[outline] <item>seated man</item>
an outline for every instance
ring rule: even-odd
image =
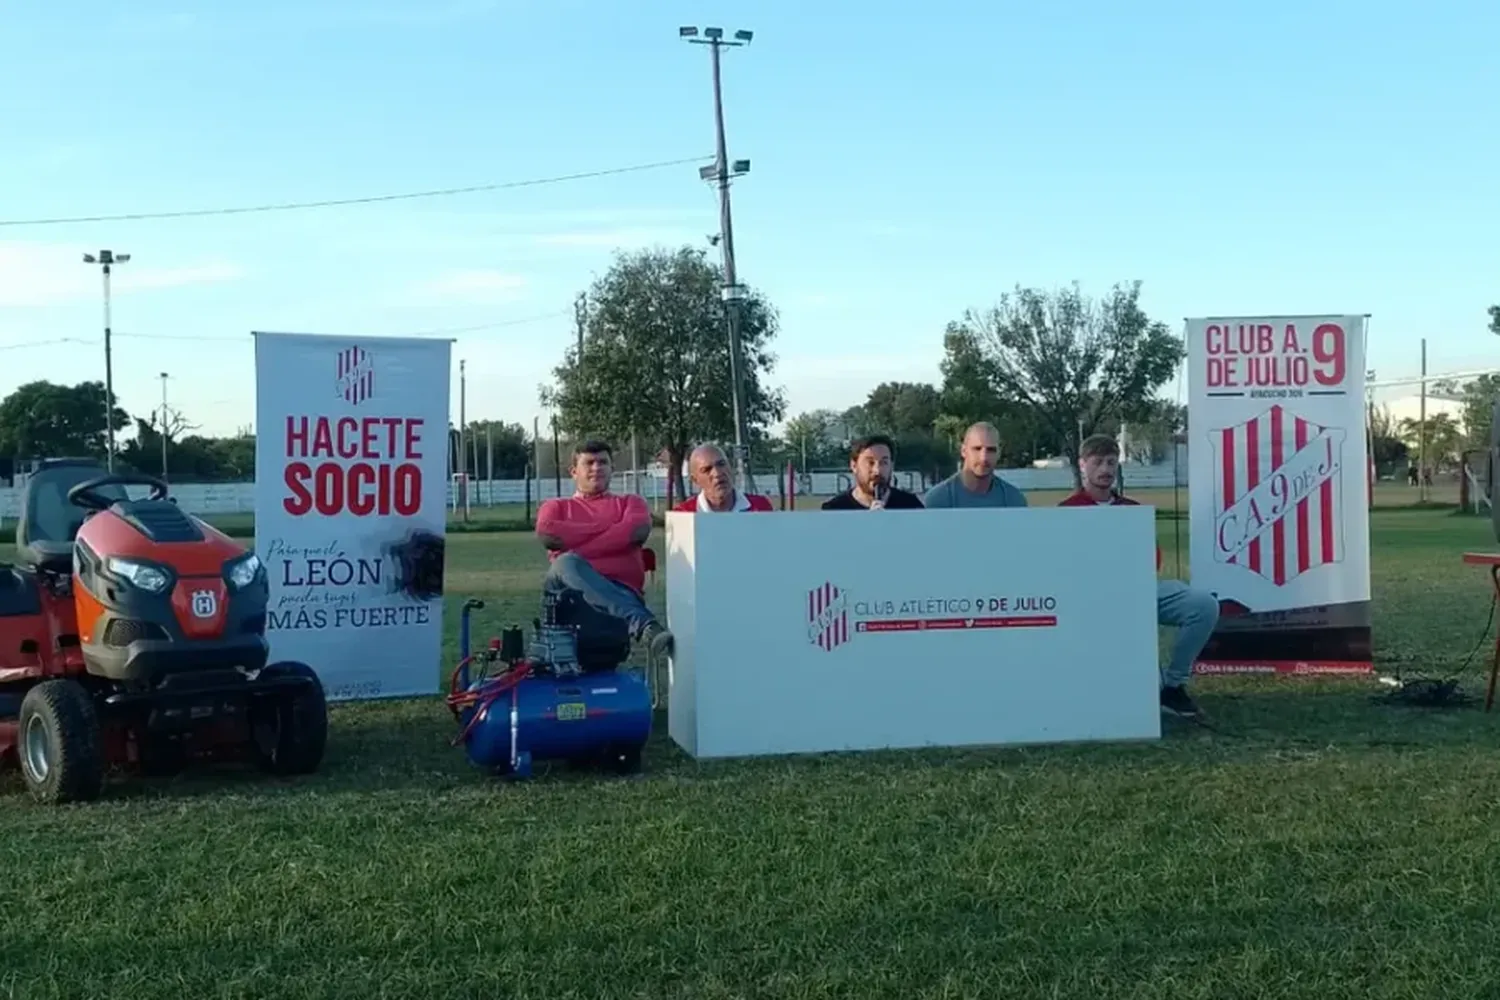
[[[768,497],[752,494],[741,494],[735,487],[727,459],[723,451],[715,445],[705,444],[694,449],[689,458],[689,471],[692,482],[699,491],[696,497],[688,498],[672,509],[679,512],[772,512],[773,507]]]
[[[892,474],[894,444],[889,437],[877,434],[859,438],[852,443],[850,449],[850,466],[855,482],[851,488],[825,501],[820,507],[824,510],[855,510],[922,509],[922,500],[914,494],[890,485]]]
[[[1170,660],[1162,672],[1160,701],[1163,712],[1184,717],[1195,717],[1199,709],[1185,689],[1194,663],[1212,635],[1219,616],[1219,605],[1214,595],[1177,580],[1158,580],[1158,624],[1178,629]],[[1081,442],[1079,464],[1083,482],[1082,488],[1061,502],[1061,506],[1132,505],[1137,503],[1115,493],[1113,488],[1118,476],[1119,446],[1108,435],[1095,435]],[[1161,551],[1157,546],[1157,570],[1161,567]]]
[[[650,512],[644,500],[636,495],[616,495],[609,491],[612,474],[612,451],[604,441],[588,440],[573,451],[571,471],[577,490],[572,497],[545,500],[537,515],[536,534],[548,551],[551,563],[543,585],[551,597],[575,596],[597,612],[626,622],[632,640],[646,641],[653,663],[673,652],[673,638],[647,607],[643,598],[645,567],[642,550],[652,527]]]
[[[961,448],[962,467],[955,474],[931,487],[922,500],[926,508],[1027,507],[1027,498],[1022,491],[994,474],[998,459],[999,435],[997,429],[986,421],[972,424],[966,431]]]

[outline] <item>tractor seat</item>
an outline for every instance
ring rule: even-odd
[[[20,565],[39,571],[49,571],[64,575],[72,574],[74,547],[72,542],[61,542],[37,540],[17,547],[16,562]]]

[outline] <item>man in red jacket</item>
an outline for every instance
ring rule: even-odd
[[[740,493],[735,487],[727,458],[721,449],[711,444],[704,444],[694,449],[689,458],[689,474],[699,493],[675,506],[672,510],[680,512],[772,512],[773,507],[769,499],[761,495]]]
[[[645,568],[642,550],[652,527],[650,510],[641,496],[611,494],[612,452],[608,443],[589,439],[575,448],[571,469],[576,488],[574,496],[545,500],[538,513],[535,532],[549,553],[551,562],[543,587],[554,599],[571,593],[598,612],[625,621],[634,640],[646,641],[653,663],[673,652],[673,635],[660,624],[643,600]]]
[[[1193,665],[1214,631],[1219,615],[1219,603],[1213,594],[1177,580],[1158,580],[1158,624],[1178,629],[1170,660],[1161,673],[1161,707],[1165,713],[1194,718],[1198,713],[1197,705],[1185,690]],[[1135,505],[1134,501],[1113,492],[1118,475],[1119,447],[1108,435],[1095,435],[1081,442],[1079,464],[1083,482],[1082,488],[1060,503],[1065,506]],[[1158,572],[1161,565],[1161,551],[1158,545],[1156,555]]]

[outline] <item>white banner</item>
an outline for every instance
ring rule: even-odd
[[[255,542],[271,580],[267,633],[272,659],[304,661],[319,673],[330,701],[428,694],[438,689],[442,640],[442,578],[446,520],[451,342],[444,339],[342,337],[256,333],[257,420],[256,431]]]
[[[1255,614],[1370,600],[1367,442],[1365,416],[1365,318],[1357,315],[1288,317],[1188,319],[1185,333],[1189,364],[1189,477],[1192,581]]]

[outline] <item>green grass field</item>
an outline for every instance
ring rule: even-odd
[[[113,785],[105,802],[56,810],[31,805],[12,776],[0,782],[0,997],[198,998],[583,997],[692,998],[1264,998],[1483,997],[1500,990],[1500,715],[1380,705],[1374,682],[1210,679],[1197,684],[1213,728],[1171,721],[1159,744],[887,753],[695,764],[666,740],[662,718],[641,779],[554,774],[527,785],[502,785],[468,768],[438,700],[335,707],[331,748],[322,774],[287,784],[233,771]],[[1481,637],[1490,605],[1486,576],[1459,563],[1463,550],[1495,547],[1486,521],[1435,511],[1388,510],[1373,514],[1376,641],[1381,670],[1435,675],[1458,669]],[[479,634],[533,616],[543,555],[526,533],[454,535],[448,577],[450,632],[464,596],[486,598]],[[1467,665],[1466,686],[1481,693],[1484,649]],[[1159,525],[1170,573],[1174,524]]]

